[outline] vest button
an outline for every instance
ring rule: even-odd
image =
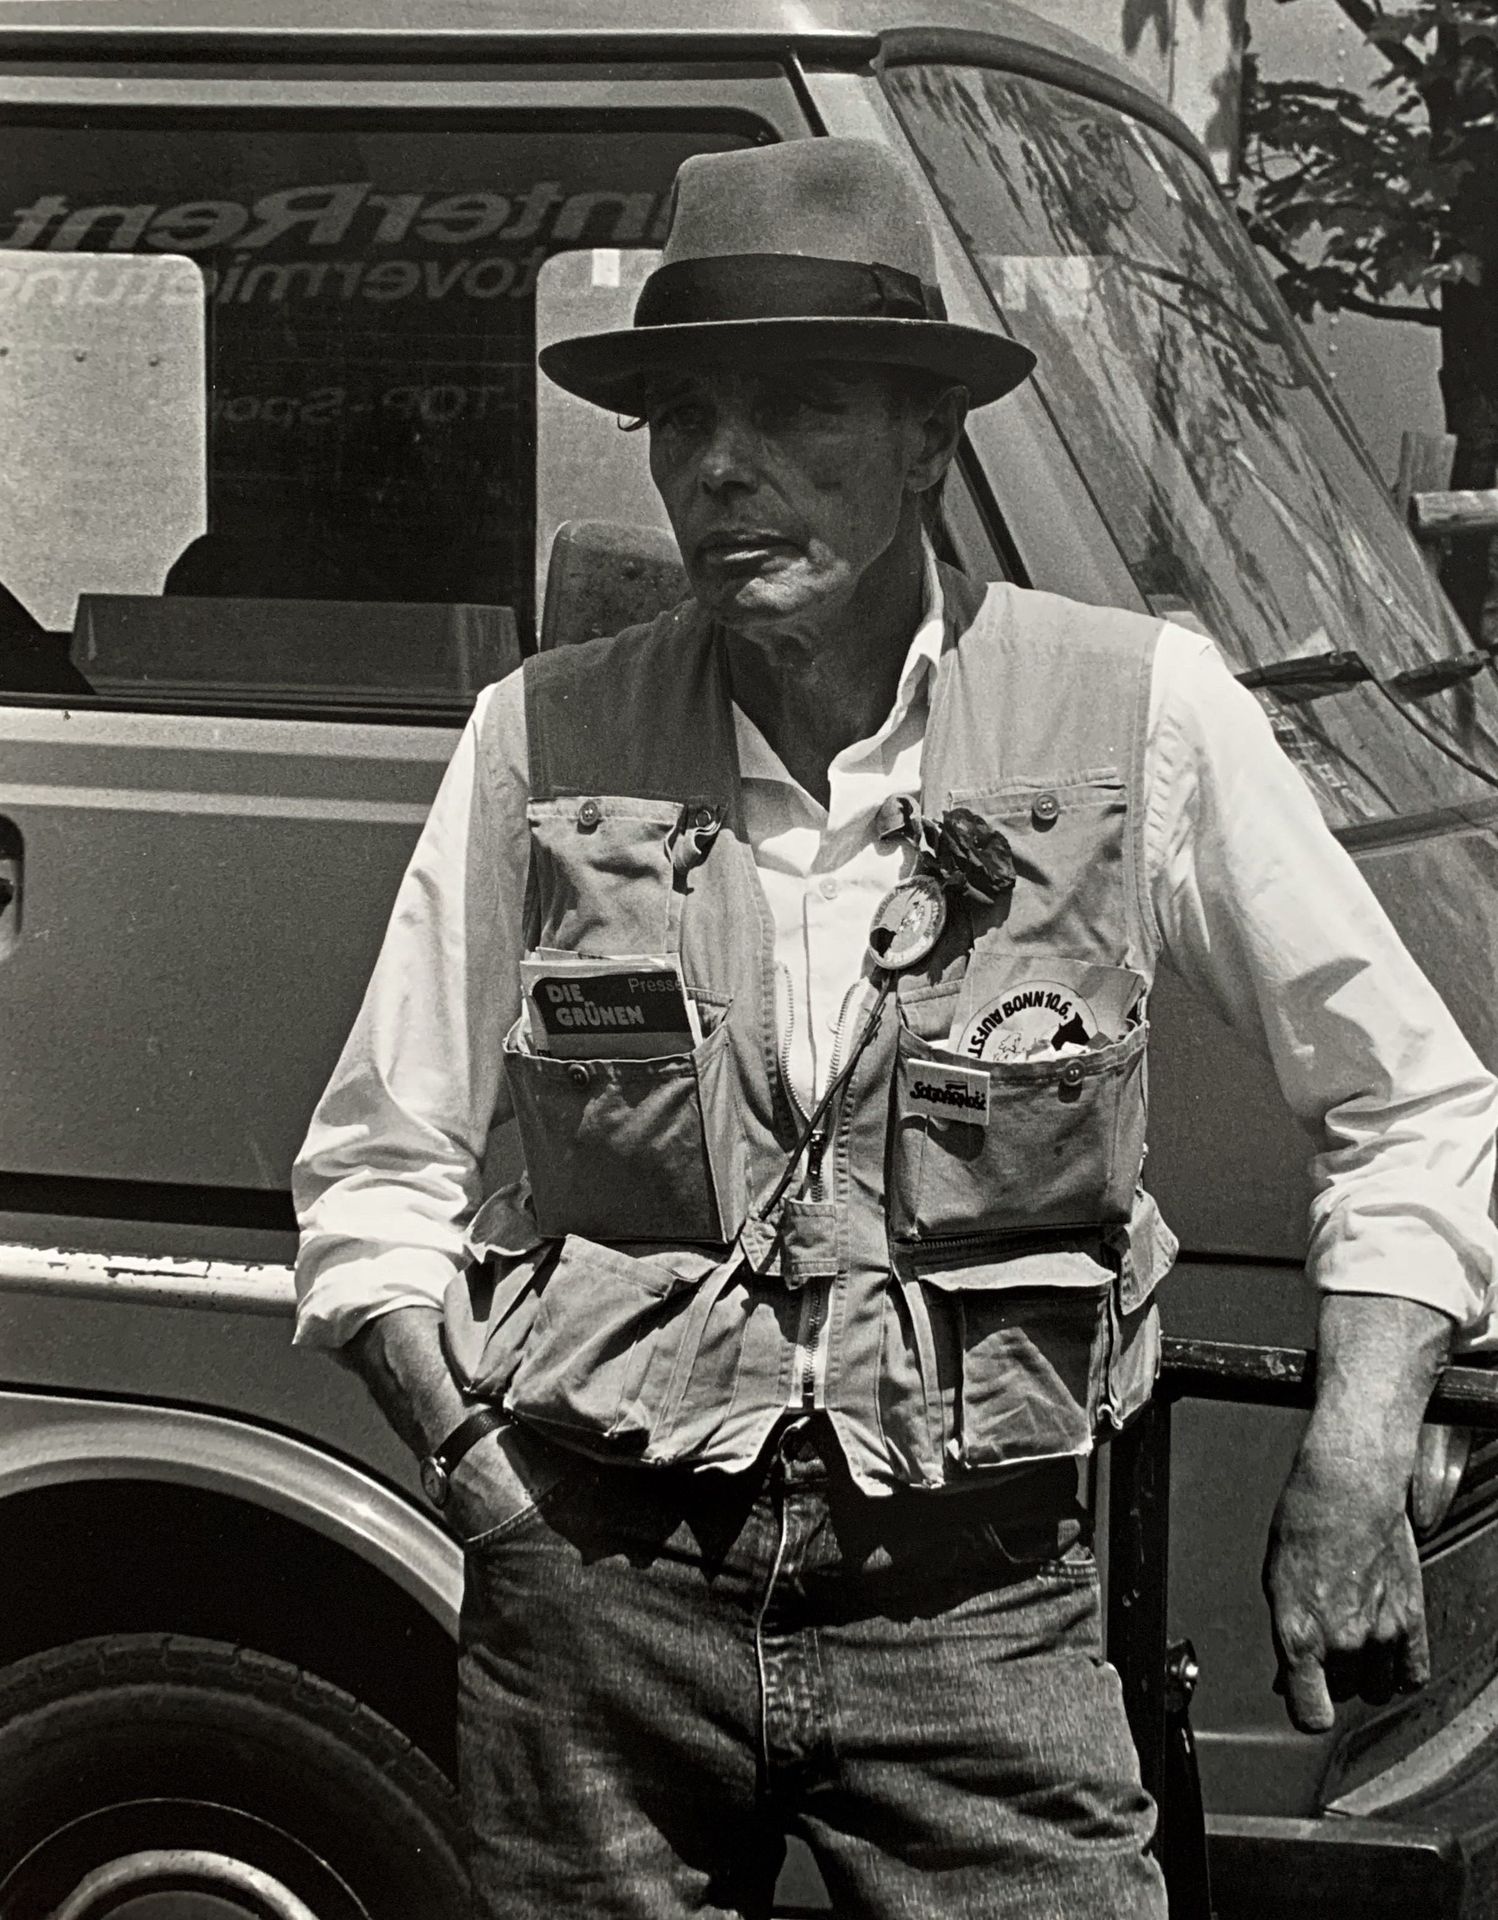
[[[582,801],[578,808],[576,817],[579,828],[590,831],[598,825],[602,817],[601,809],[596,799],[589,798]]]
[[[1047,828],[1054,824],[1060,814],[1060,804],[1056,794],[1048,791],[1037,794],[1032,801],[1032,821],[1037,828]]]
[[[700,830],[705,830],[715,825],[715,815],[712,809],[704,806],[697,809],[693,815],[693,825]]]
[[[586,1088],[589,1081],[589,1074],[586,1066],[575,1062],[568,1067],[567,1071],[569,1080],[576,1086],[580,1088]]]

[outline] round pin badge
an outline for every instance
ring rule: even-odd
[[[875,966],[894,973],[923,961],[934,950],[947,921],[947,901],[939,881],[927,875],[915,874],[895,887],[881,900],[871,922],[867,948]]]

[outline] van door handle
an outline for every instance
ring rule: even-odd
[[[21,834],[12,821],[0,816],[0,958],[4,958],[18,943],[22,909],[21,902],[24,850]]]

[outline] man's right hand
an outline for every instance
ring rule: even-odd
[[[363,1379],[387,1420],[419,1460],[435,1450],[472,1410],[452,1377],[441,1341],[442,1318],[438,1309],[412,1306],[383,1314],[362,1327],[342,1350],[348,1362]]]
[[[429,1308],[400,1308],[365,1325],[343,1351],[359,1373],[392,1426],[419,1459],[434,1451],[473,1410],[453,1380],[442,1345],[440,1313]],[[453,1470],[442,1520],[461,1542],[471,1543],[533,1510],[568,1469],[571,1456],[508,1425],[485,1436],[466,1452]]]

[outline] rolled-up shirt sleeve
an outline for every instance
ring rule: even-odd
[[[527,763],[520,673],[482,693],[454,753],[397,894],[383,943],[358,1015],[293,1168],[293,1195],[302,1236],[296,1268],[298,1344],[340,1347],[369,1320],[401,1306],[435,1306],[464,1259],[464,1229],[479,1200],[484,1152],[491,1129],[510,1116],[502,1068],[502,1040],[517,1012],[527,859]]]
[[[1497,1345],[1498,1241],[1491,1214],[1498,1087],[1407,950],[1353,861],[1328,830],[1304,781],[1278,746],[1258,701],[1234,680],[1209,641],[1167,626],[1157,653],[1147,774],[1146,859],[1148,886],[1164,957],[1273,1067],[1287,1103],[1315,1135],[1308,1271],[1321,1290],[1407,1297],[1449,1314],[1470,1344]]]

